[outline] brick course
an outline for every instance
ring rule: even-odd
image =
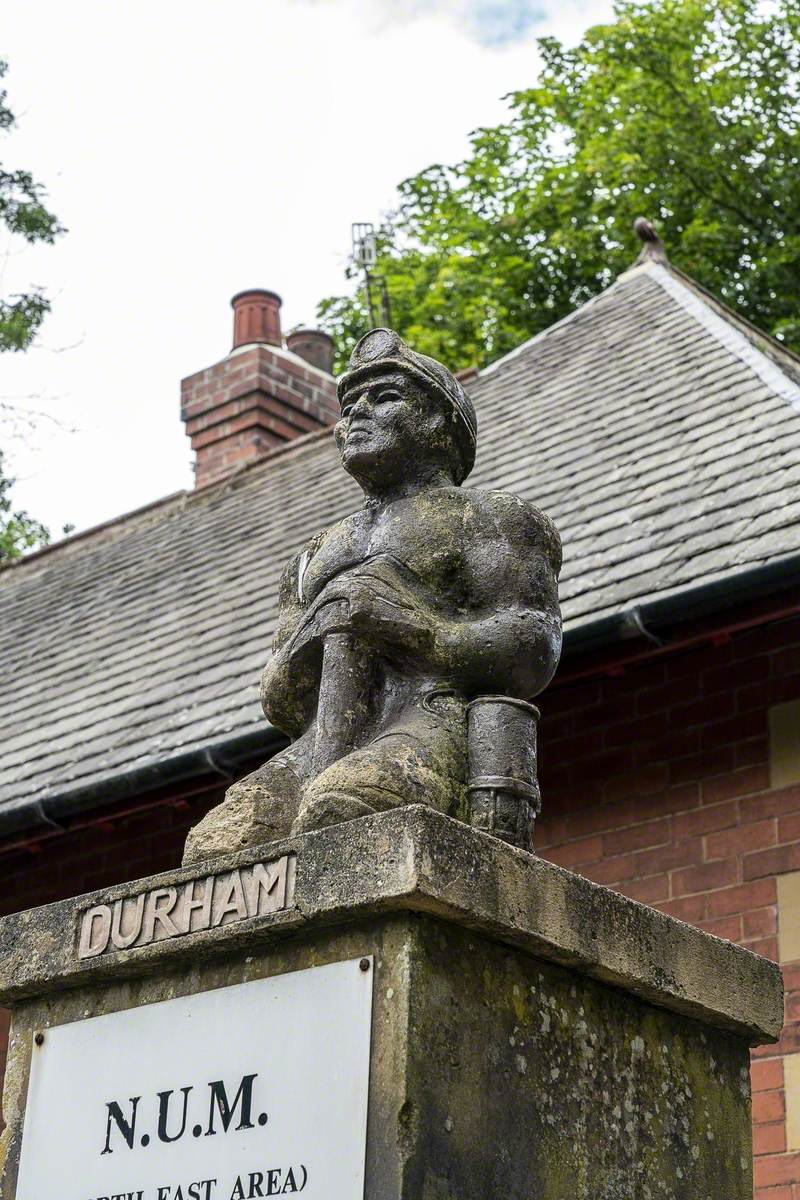
[[[540,770],[544,807],[537,829],[537,850],[544,856],[674,916],[777,959],[777,875],[800,869],[800,785],[770,790],[768,712],[772,705],[800,697],[800,620],[791,617],[733,635],[725,641],[552,690],[541,699]],[[786,1153],[782,1055],[800,1051],[800,964],[784,966],[787,991],[786,1028],[778,1046],[760,1047],[753,1055],[754,1121],[757,1200],[800,1200],[800,1154]]]
[[[238,467],[260,459],[272,449],[302,435],[335,423],[338,413],[335,383],[332,377],[303,363],[294,356],[275,347],[257,345],[238,351],[214,365],[183,380],[181,386],[181,413],[196,456],[196,485],[203,486],[217,481]]]

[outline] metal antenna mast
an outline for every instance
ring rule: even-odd
[[[388,291],[384,277],[376,274],[372,271],[377,261],[377,246],[373,223],[352,223],[352,251],[354,263],[363,270],[365,290],[370,322],[373,327],[381,324],[391,327],[391,311]]]

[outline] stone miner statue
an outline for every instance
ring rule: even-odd
[[[334,433],[343,466],[365,493],[362,509],[310,539],[283,571],[272,656],[262,677],[262,703],[268,719],[292,738],[291,745],[227,791],[226,799],[189,833],[185,861],[192,862],[400,805],[424,803],[530,850],[539,797],[536,781],[536,710],[528,701],[547,685],[557,666],[562,638],[556,583],[561,563],[560,538],[549,518],[515,494],[462,488],[475,460],[477,426],[474,408],[458,381],[442,364],[410,349],[394,331],[376,328],[360,340],[338,385],[342,414]]]

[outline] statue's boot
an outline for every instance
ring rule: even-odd
[[[228,788],[224,801],[205,816],[188,834],[182,863],[189,865],[222,855],[265,844],[289,836],[300,806],[313,740],[305,736],[254,771]]]
[[[439,696],[414,702],[392,726],[366,746],[352,752],[326,769],[305,787],[292,833],[297,834],[399,806],[422,803],[449,814],[464,816],[466,811],[467,749],[465,702],[458,696]]]

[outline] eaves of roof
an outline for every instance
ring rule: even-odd
[[[565,534],[565,662],[643,633],[668,641],[673,628],[800,583],[799,522],[790,493],[800,410],[800,360],[725,308],[675,269],[651,262],[634,267],[594,300],[484,370],[468,383],[485,429],[476,475],[477,485],[516,489],[552,512]],[[176,496],[55,546],[0,574],[0,587],[29,579],[13,630],[25,638],[32,620],[52,620],[30,644],[26,665],[58,650],[63,693],[51,690],[53,671],[42,670],[28,685],[20,708],[11,707],[17,757],[22,765],[39,720],[54,725],[31,751],[46,757],[68,715],[73,758],[82,767],[71,779],[56,754],[43,787],[18,786],[0,806],[0,835],[68,819],[79,810],[103,805],[268,755],[282,736],[259,720],[250,699],[221,719],[214,663],[237,656],[235,687],[249,679],[271,616],[263,608],[274,592],[273,568],[299,539],[346,512],[353,501],[323,432],[311,434],[222,485]],[[89,691],[100,723],[120,722],[120,740],[131,746],[130,725],[140,723],[143,735],[124,762],[113,739],[98,756],[103,771],[86,771],[83,712],[75,697],[84,643],[100,664],[112,664]],[[114,660],[114,629],[99,638],[91,622],[126,603],[142,636]],[[176,650],[163,614],[205,615],[204,596],[214,599],[217,622],[189,630]],[[159,667],[145,715],[135,709],[137,680],[147,680],[151,667]],[[163,699],[177,678],[195,688],[174,704]],[[197,700],[196,648],[205,650],[202,702]],[[175,570],[200,571],[190,597]],[[604,407],[603,387],[610,381],[618,391]],[[773,504],[788,506],[788,516],[776,523]],[[742,477],[742,448],[753,456]],[[660,389],[652,384],[658,371],[668,372]],[[151,575],[141,578],[145,561],[153,563]]]
[[[682,589],[634,605],[604,617],[587,620],[564,631],[562,667],[590,653],[643,637],[657,642],[668,651],[670,632],[685,622],[713,617],[727,610],[800,585],[800,554],[795,554]],[[261,727],[120,774],[110,780],[64,790],[44,800],[31,797],[0,806],[0,837],[8,837],[33,829],[63,829],[62,822],[80,812],[112,804],[158,788],[180,784],[191,779],[215,774],[233,778],[238,768],[260,754],[267,758],[287,742],[284,734],[266,722]],[[598,665],[598,674],[607,668]]]

